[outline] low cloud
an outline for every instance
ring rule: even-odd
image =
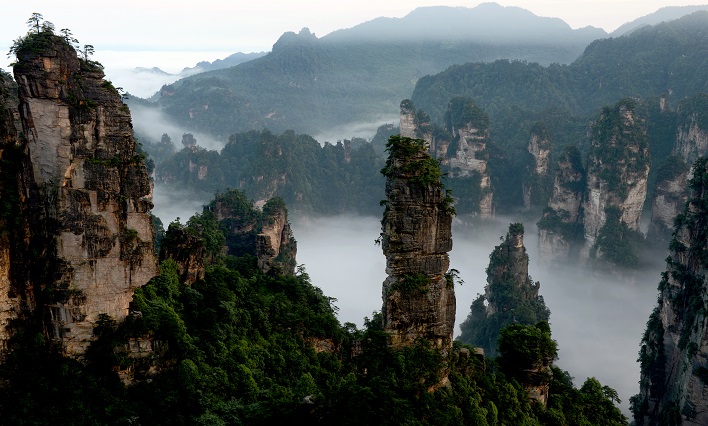
[[[198,145],[207,149],[220,151],[225,145],[226,141],[219,140],[208,134],[193,131],[176,123],[170,119],[158,108],[147,107],[139,105],[130,106],[133,124],[136,133],[145,135],[155,142],[160,141],[162,134],[167,133],[175,144],[178,150],[182,148],[180,144],[183,134],[188,133],[192,133],[197,141]]]
[[[536,230],[534,224],[525,224],[525,242],[530,258],[530,276],[541,283],[540,292],[551,311],[550,321],[553,335],[559,346],[559,367],[571,372],[578,387],[590,376],[596,377],[600,382],[617,390],[622,402],[623,413],[629,416],[628,399],[638,392],[639,366],[636,361],[642,334],[656,299],[656,290],[664,265],[662,260],[666,253],[659,254],[653,267],[644,269],[624,278],[591,272],[584,268],[545,266],[538,263]],[[327,218],[295,219],[293,225],[294,234],[298,242],[298,263],[304,263],[314,285],[320,287],[326,296],[338,298],[339,320],[363,326],[363,317],[380,310],[382,305],[381,290],[385,276],[385,258],[380,247],[373,244],[380,231],[379,218],[338,216]],[[489,255],[507,231],[509,223],[520,220],[511,218],[499,218],[482,226],[468,227],[458,226],[453,229],[453,249],[450,255],[452,268],[458,269],[465,284],[456,287],[457,308],[455,334],[459,335],[459,325],[468,315],[472,301],[484,291]]]

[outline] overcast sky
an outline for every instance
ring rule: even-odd
[[[106,2],[79,0],[27,0],[4,2],[0,19],[0,51],[6,52],[13,39],[26,33],[26,21],[33,12],[39,12],[59,29],[70,28],[81,43],[94,45],[97,52],[114,51],[192,51],[205,52],[203,58],[212,60],[233,52],[267,51],[283,32],[296,31],[306,26],[319,37],[341,28],[347,28],[380,16],[402,17],[417,7],[440,5],[473,7],[483,2],[454,0],[386,0],[382,1],[282,0],[256,1],[234,0],[125,0]],[[540,16],[561,18],[573,28],[595,26],[610,32],[624,23],[653,12],[662,7],[705,3],[693,0],[499,0],[499,5],[523,7]],[[134,65],[150,66],[162,64],[139,62]],[[136,60],[150,59],[150,55],[136,56]],[[8,62],[3,55],[0,66],[7,67]],[[188,62],[180,66],[194,65]]]

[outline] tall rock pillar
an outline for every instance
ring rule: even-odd
[[[102,313],[119,322],[126,317],[134,288],[141,286],[158,273],[153,248],[154,235],[150,215],[151,184],[143,158],[138,154],[133,136],[130,113],[117,90],[104,77],[102,67],[93,61],[80,59],[66,40],[47,31],[28,35],[16,50],[17,61],[14,70],[19,92],[19,111],[25,140],[20,141],[25,163],[16,180],[20,182],[22,210],[28,253],[22,262],[15,262],[12,266],[25,272],[16,275],[25,281],[16,287],[33,290],[33,296],[46,333],[66,355],[81,356],[94,338],[93,328]]]
[[[386,176],[386,206],[382,223],[381,243],[386,259],[386,269],[388,276],[383,284],[383,317],[385,330],[390,334],[392,347],[397,348],[411,345],[418,339],[428,340],[433,346],[447,352],[452,346],[456,304],[452,279],[446,274],[449,267],[448,252],[452,249],[451,228],[453,210],[450,199],[441,183],[438,162],[428,155],[424,140],[392,136],[388,143],[389,158],[382,173]]]

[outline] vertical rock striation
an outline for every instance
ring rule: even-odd
[[[527,149],[533,158],[533,167],[531,171],[524,181],[522,191],[524,208],[528,210],[535,206],[543,205],[548,198],[549,174],[551,145],[547,129],[543,123],[536,123],[532,128],[530,134],[529,143]]]
[[[452,249],[451,228],[453,209],[441,182],[438,164],[426,151],[426,145],[423,140],[392,136],[388,143],[389,157],[382,173],[386,176],[386,206],[382,223],[381,243],[386,259],[386,271],[388,275],[383,284],[383,307],[382,311],[385,330],[390,334],[392,347],[397,348],[411,345],[418,339],[423,339],[445,352],[452,348],[453,329],[455,318],[455,300],[453,279],[447,275],[449,264],[448,252]]]
[[[607,249],[598,244],[598,239],[607,221],[608,209],[618,209],[619,221],[631,231],[638,231],[640,219],[647,191],[647,180],[649,169],[648,143],[645,126],[635,113],[636,102],[627,98],[612,107],[605,107],[594,125],[588,157],[586,196],[583,205],[585,246],[582,252],[583,258],[588,259],[593,252],[596,258],[604,258],[607,253]]]
[[[457,178],[453,182],[458,182],[467,187],[454,190],[470,205],[470,210],[484,219],[494,217],[493,193],[488,168],[488,154],[487,150],[489,119],[486,113],[474,104],[471,99],[459,97],[451,100],[445,115],[445,127],[431,124],[428,115],[422,111],[416,111],[411,100],[405,100],[401,103],[400,118],[401,136],[425,140],[431,156],[439,159],[451,177]]]
[[[539,255],[541,262],[546,263],[557,261],[563,262],[574,256],[578,248],[578,243],[582,243],[582,222],[581,207],[582,199],[585,188],[585,174],[582,164],[580,152],[574,147],[567,147],[558,160],[550,199],[541,219],[538,223],[539,243]]]
[[[261,231],[257,234],[256,247],[256,254],[258,261],[258,267],[266,273],[274,269],[278,272],[291,274],[295,272],[297,247],[287,215],[287,209],[283,200],[279,198],[275,198],[268,201],[263,207]]]
[[[119,322],[126,317],[133,289],[144,284],[157,273],[153,244],[154,238],[150,212],[151,185],[143,159],[136,150],[129,110],[114,87],[106,81],[101,67],[97,63],[79,59],[73,48],[62,38],[47,32],[28,35],[16,52],[17,60],[14,71],[19,90],[19,110],[24,138],[20,144],[23,160],[16,176],[24,233],[23,247],[11,255],[11,267],[17,271],[14,286],[28,294],[25,309],[42,316],[45,331],[66,355],[81,356],[94,338],[93,329],[99,314],[106,314]]]
[[[708,160],[702,158],[694,165],[694,176],[690,182],[691,196],[682,214],[678,216],[665,272],[659,285],[658,305],[650,316],[642,342],[640,353],[641,372],[640,393],[633,398],[634,415],[638,426],[666,424],[708,425],[708,319],[706,313],[708,306],[708,248],[706,244],[708,232]]]
[[[691,176],[690,166],[698,159],[708,154],[708,115],[705,111],[708,105],[708,95],[700,94],[681,103],[677,110],[677,127],[672,156],[668,158],[658,171],[656,181],[656,187],[652,200],[652,213],[647,237],[655,241],[663,242],[670,239],[674,219],[683,209],[684,205],[688,198],[687,182]]]
[[[16,129],[14,123],[17,112],[16,108],[12,106],[11,91],[17,89],[12,87],[10,76],[0,70],[0,362],[8,349],[8,341],[11,336],[12,322],[20,316],[23,310],[24,300],[32,300],[23,296],[22,289],[17,287],[13,275],[12,261],[17,250],[12,249],[17,246],[19,240],[24,240],[21,230],[20,213],[19,209],[20,189],[18,185],[18,171],[22,161],[22,153]]]

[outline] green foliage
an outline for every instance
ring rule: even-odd
[[[444,122],[448,131],[451,132],[455,129],[459,129],[468,125],[471,125],[475,128],[483,132],[488,130],[490,120],[489,117],[483,109],[479,108],[471,98],[461,97],[456,97],[451,99],[447,107],[444,118]]]
[[[512,324],[502,329],[498,339],[498,348],[499,356],[497,360],[503,372],[524,384],[539,384],[548,382],[547,373],[542,367],[549,367],[553,360],[557,359],[557,344],[551,337],[550,328],[547,322],[543,321],[533,326],[527,326],[519,324]]]
[[[497,352],[499,334],[503,328],[511,324],[532,325],[549,319],[550,313],[542,297],[538,295],[539,283],[534,283],[528,274],[528,257],[524,249],[520,251],[514,247],[510,237],[523,237],[523,224],[510,224],[505,240],[490,253],[490,261],[486,271],[487,277],[486,295],[480,295],[472,304],[468,316],[460,325],[461,334],[458,339],[462,342],[473,345],[484,349],[486,354],[494,356]],[[489,311],[485,303],[493,307],[493,311]]]
[[[391,286],[390,291],[399,291],[406,295],[421,293],[426,293],[429,291],[429,287],[431,280],[425,273],[419,273],[406,275],[401,280],[397,281]]]
[[[425,141],[418,139],[409,138],[398,135],[394,135],[389,138],[386,147],[386,151],[389,155],[385,165],[381,172],[385,177],[390,178],[404,176],[408,177],[411,181],[419,184],[424,187],[432,185],[439,187],[443,185],[440,180],[442,176],[440,169],[439,161],[434,159],[427,154],[427,147]]]
[[[622,267],[633,268],[639,266],[639,253],[643,246],[644,239],[642,234],[637,231],[631,230],[621,219],[622,213],[617,207],[609,206],[605,210],[605,214],[606,218],[605,223],[598,233],[596,240],[590,251],[591,258],[603,261]]]
[[[363,143],[356,148],[352,147],[350,141],[339,142],[335,145],[326,143],[323,147],[309,135],[298,135],[291,131],[276,135],[268,131],[253,131],[232,135],[228,144],[219,152],[206,150],[197,146],[193,149],[183,149],[168,159],[163,161],[157,171],[156,179],[172,187],[212,193],[224,191],[227,187],[243,190],[247,197],[254,199],[272,198],[273,194],[282,198],[293,211],[309,213],[332,214],[352,211],[367,214],[379,214],[378,202],[383,196],[383,179],[378,172],[381,168],[383,160],[369,143]]]

